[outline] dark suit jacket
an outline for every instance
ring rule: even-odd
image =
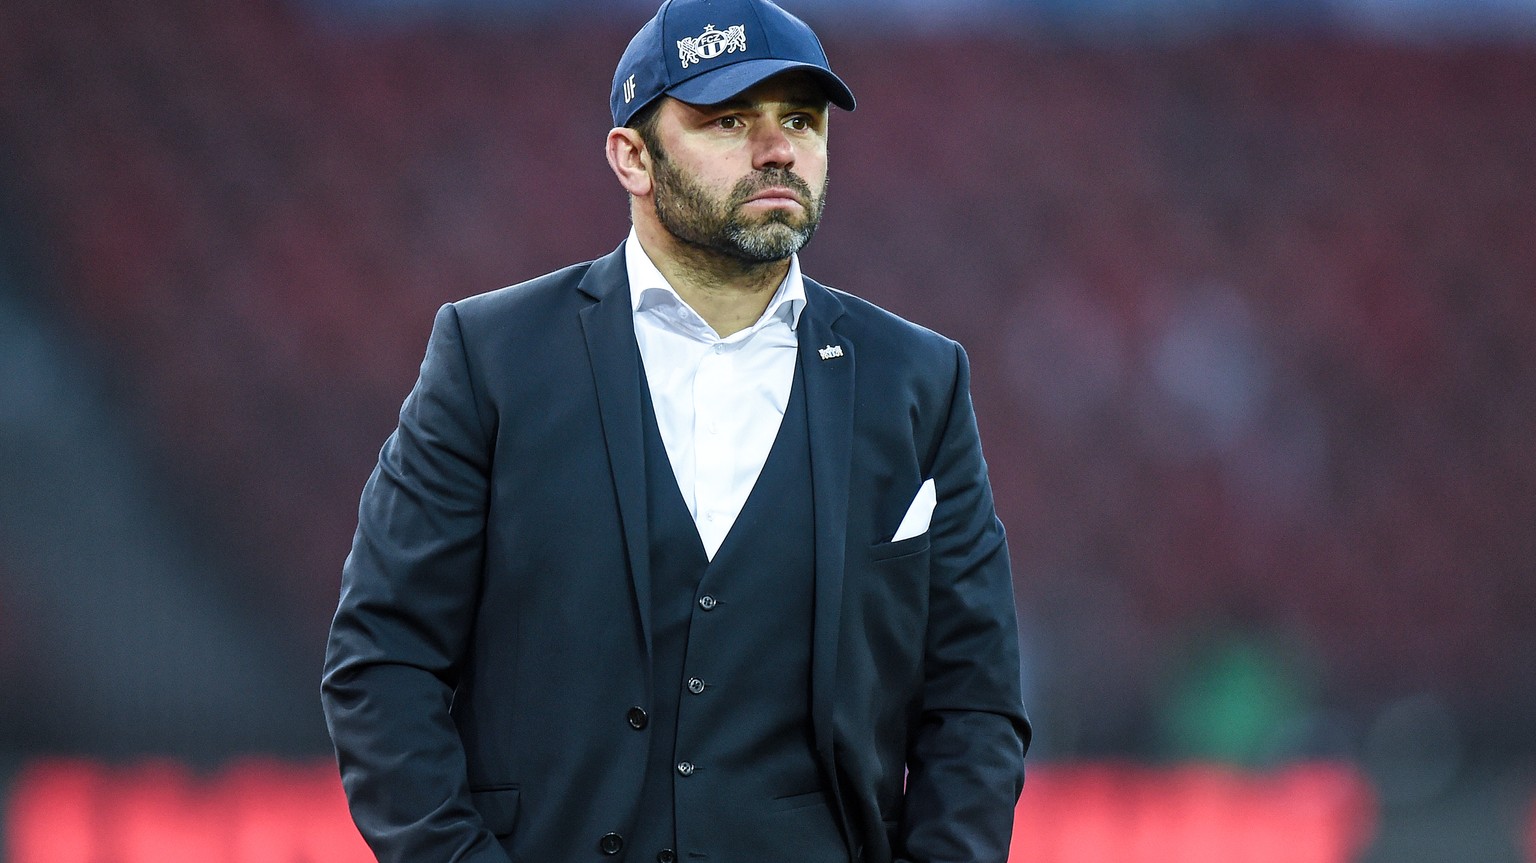
[[[599,858],[599,837],[626,830],[636,807],[647,751],[625,719],[631,706],[652,704],[646,502],[641,421],[641,379],[622,249],[604,258],[440,309],[418,380],[365,488],[325,661],[323,702],[355,821],[381,860],[551,863]],[[816,531],[810,730],[832,799],[856,860],[973,863],[1004,862],[1030,729],[1021,706],[1013,592],[1003,529],[996,517],[969,396],[967,360],[959,345],[857,299],[806,280],[807,304],[798,329],[808,409]],[[939,499],[927,534],[889,541],[921,483],[935,477]],[[841,346],[842,356],[823,360],[818,348]]]

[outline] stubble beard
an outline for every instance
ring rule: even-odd
[[[723,200],[711,196],[707,189],[679,169],[655,148],[653,200],[658,220],[673,235],[688,245],[750,265],[783,261],[804,247],[818,227],[825,200],[825,187],[820,196],[813,195],[805,181],[786,168],[768,168],[740,179]],[[773,208],[754,219],[743,213],[742,206],[761,190],[778,186],[794,190],[806,210],[799,212]]]

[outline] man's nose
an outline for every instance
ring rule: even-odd
[[[783,128],[776,123],[766,123],[753,130],[752,140],[754,168],[761,170],[767,168],[789,168],[793,166],[795,157],[793,144]]]

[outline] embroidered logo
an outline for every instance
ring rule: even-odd
[[[708,59],[714,59],[726,53],[747,50],[747,43],[744,25],[733,25],[723,32],[716,30],[714,24],[709,24],[700,36],[678,40],[679,57],[684,69]]]
[[[838,345],[829,345],[817,350],[821,360],[827,360],[844,357],[844,352],[842,346]]]
[[[631,103],[636,94],[635,75],[631,75],[623,82],[623,91],[624,99],[626,104]]]

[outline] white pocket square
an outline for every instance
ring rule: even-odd
[[[928,530],[932,514],[936,504],[936,493],[934,479],[925,480],[909,507],[892,539],[893,542],[918,536]]]

